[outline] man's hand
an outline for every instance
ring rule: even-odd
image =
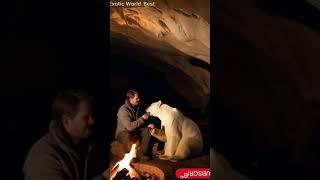
[[[148,127],[150,133],[152,136],[155,132],[155,128],[156,129],[154,125],[153,124],[149,124]]]
[[[146,113],[142,116],[143,119],[146,120],[150,117],[150,113],[148,112]]]

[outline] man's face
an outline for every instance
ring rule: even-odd
[[[74,117],[72,120],[72,118],[68,119],[66,123],[64,123],[67,131],[72,137],[79,139],[83,139],[87,138],[90,134],[91,132],[90,128],[94,123],[91,112],[91,105],[90,103],[86,101],[82,101],[79,106],[78,112],[77,113]]]
[[[135,107],[139,105],[140,99],[138,94],[135,94],[134,97],[130,98],[129,99],[130,104]]]

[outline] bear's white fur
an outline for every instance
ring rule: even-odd
[[[191,156],[199,155],[202,152],[203,144],[202,136],[199,128],[195,122],[185,116],[178,110],[166,104],[164,104],[160,101],[152,103],[146,110],[146,112],[149,112],[151,116],[159,117],[161,124],[165,129],[166,141],[164,149],[164,154],[159,158],[164,159],[168,159],[173,161],[185,159]]]

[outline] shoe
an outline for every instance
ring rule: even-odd
[[[138,162],[145,162],[151,160],[152,160],[152,156],[150,156],[142,154],[138,154],[137,157],[132,159],[132,160],[133,163]]]

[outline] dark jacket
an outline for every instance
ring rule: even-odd
[[[80,148],[75,146],[61,125],[55,121],[51,121],[49,129],[49,132],[45,135],[33,145],[28,154],[23,167],[23,171],[25,180],[88,180],[89,173],[88,171],[89,167],[90,159],[93,155],[91,153],[94,147],[93,145],[84,146],[85,151],[82,154],[79,150]],[[93,179],[105,179],[100,175]],[[92,164],[91,167],[96,165]]]
[[[123,131],[133,131],[137,129],[139,127],[144,124],[144,121],[142,117],[139,117],[139,107],[135,108],[132,107],[129,102],[125,101],[125,102],[119,109],[117,115],[117,126],[115,138],[118,134]]]

